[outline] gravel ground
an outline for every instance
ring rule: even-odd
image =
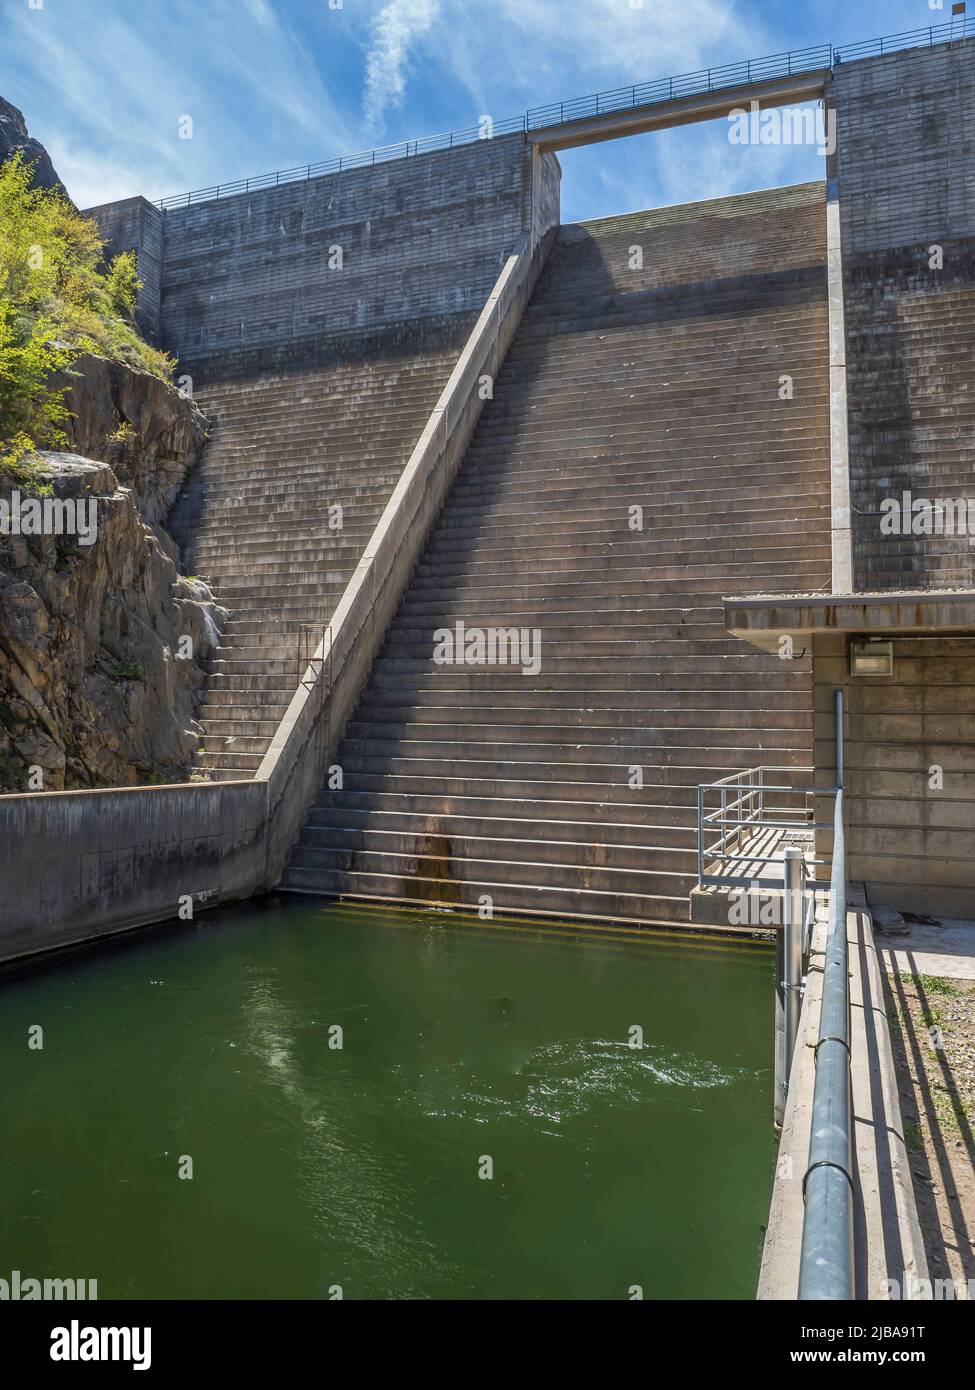
[[[928,1256],[931,1280],[956,1280],[956,1296],[975,1299],[975,981],[896,972],[887,976],[888,1008],[903,1118],[920,1220]]]

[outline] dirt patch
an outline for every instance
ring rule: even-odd
[[[904,1126],[919,1216],[932,1280],[953,1280],[968,1288],[970,1298],[975,1296],[975,1038],[975,981],[896,971],[885,975],[885,987]]]

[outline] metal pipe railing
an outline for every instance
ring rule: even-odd
[[[797,1037],[802,997],[802,972],[806,885],[806,869],[802,851],[794,846],[784,849],[784,881],[782,923],[776,939],[775,1054],[775,1075],[773,1117],[776,1125],[782,1128]]]
[[[836,792],[828,927],[825,957],[808,1164],[803,1183],[805,1206],[800,1261],[799,1300],[849,1300],[853,1298],[853,1209],[849,963],[846,900],[846,872],[843,809],[844,792],[841,784]],[[836,730],[838,782],[842,771],[843,695],[836,691]]]
[[[534,131],[613,111],[637,109],[688,96],[779,77],[833,68],[843,62],[975,36],[975,18],[960,17],[946,23],[844,46],[841,50],[829,44],[791,51],[649,82],[529,109],[521,116],[493,122],[492,136]],[[159,199],[156,204],[162,210],[184,208],[207,201],[343,171],[471,144],[486,138],[482,125],[402,142],[348,156],[343,156]]]
[[[790,831],[804,831],[811,838],[817,830],[829,829],[832,823],[814,819],[815,798],[834,795],[836,787],[798,786],[793,782],[769,780],[772,775],[788,772],[791,776],[813,779],[813,767],[790,767],[786,765],[763,765],[728,775],[697,787],[697,854],[698,886],[752,885],[757,866],[782,864],[782,842],[774,839],[760,846],[756,837],[760,831],[775,832],[781,836]],[[765,876],[757,886],[775,890],[785,883]],[[804,860],[809,868],[827,862],[815,858],[807,848]],[[708,810],[707,797],[720,796],[720,805]],[[749,865],[748,875],[733,872],[734,865]],[[719,871],[707,873],[708,865]]]

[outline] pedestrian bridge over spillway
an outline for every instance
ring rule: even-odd
[[[550,153],[668,128],[723,118],[740,109],[766,109],[822,99],[832,75],[831,68],[826,66],[797,74],[762,78],[687,95],[678,95],[649,103],[634,103],[628,108],[604,111],[568,118],[558,124],[527,132],[527,141],[541,153]]]

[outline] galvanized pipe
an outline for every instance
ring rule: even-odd
[[[783,1122],[797,1034],[801,999],[804,880],[804,856],[798,847],[787,847],[784,851],[783,902],[782,924],[776,938],[776,966],[774,1072],[774,1123],[780,1128]]]
[[[791,1073],[798,1027],[801,999],[804,889],[805,883],[804,858],[801,850],[795,847],[787,847],[784,851],[783,939],[786,1087]]]
[[[843,817],[843,788],[836,795],[828,933],[826,947],[808,1165],[804,1179],[805,1208],[800,1261],[799,1300],[848,1300],[853,1298],[853,1189],[851,1147],[851,1104],[848,948],[846,918],[846,880]],[[837,762],[841,765],[842,723],[837,724]],[[838,719],[842,714],[842,698],[837,699]]]

